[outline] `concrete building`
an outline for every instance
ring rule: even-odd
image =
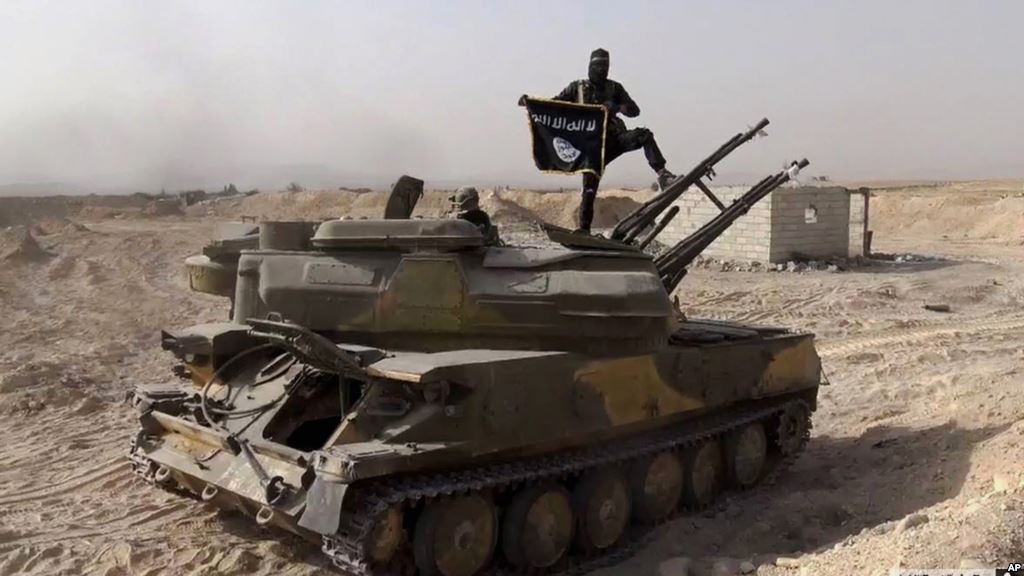
[[[863,256],[870,251],[870,233],[868,229],[869,193],[867,189],[850,190],[842,187],[811,187],[779,188],[757,204],[703,253],[716,259],[783,263],[789,260]],[[684,238],[716,215],[720,210],[696,188],[691,188],[676,203],[681,211],[659,237],[660,242],[671,244]],[[711,190],[727,206],[746,191],[748,187],[719,187]]]

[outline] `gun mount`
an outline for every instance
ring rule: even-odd
[[[690,187],[695,185],[705,193],[721,210],[725,208],[703,182],[702,178],[712,179],[715,175],[715,166],[740,146],[758,136],[766,135],[764,129],[770,122],[765,118],[744,132],[736,134],[686,174],[677,178],[658,195],[645,203],[617,223],[611,234],[612,239],[631,243],[637,236]]]
[[[781,185],[794,178],[798,171],[810,164],[806,158],[798,162],[793,162],[790,167],[762,180],[728,206],[721,209],[720,213],[696,231],[673,246],[654,260],[666,291],[671,293],[685,275],[689,264],[714,241],[719,237],[740,217],[748,212],[751,207]]]
[[[688,267],[699,254],[724,233],[739,218],[748,212],[750,208],[774,190],[792,179],[810,163],[807,159],[791,163],[786,169],[764,178],[745,193],[726,207],[703,181],[705,177],[709,179],[715,175],[714,169],[717,164],[740,146],[759,135],[765,136],[764,128],[770,123],[766,117],[745,132],[736,134],[686,174],[677,178],[659,194],[646,202],[617,223],[611,234],[611,238],[627,245],[637,244],[641,249],[649,245],[680,211],[673,203],[690,187],[695,185],[721,211],[714,218],[655,258],[655,264],[665,290],[670,294],[685,276]],[[636,240],[667,209],[665,215],[642,240]]]

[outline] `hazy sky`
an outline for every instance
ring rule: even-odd
[[[598,45],[611,51],[611,76],[624,84],[641,107],[641,116],[628,122],[653,129],[673,169],[681,173],[735,132],[767,115],[770,137],[748,145],[722,164],[722,172],[753,174],[776,170],[784,160],[808,156],[816,173],[844,179],[1024,177],[1024,1],[919,0],[856,1],[556,2],[438,1],[393,2],[117,1],[56,2],[0,0],[0,182],[57,181],[156,188],[232,180],[243,185],[300,176],[385,180],[407,172],[429,180],[576,186],[576,178],[538,174],[531,161],[525,112],[515,104],[519,94],[553,95],[572,79],[585,77],[589,52]],[[640,151],[617,160],[609,169],[609,181],[646,183],[652,177]]]

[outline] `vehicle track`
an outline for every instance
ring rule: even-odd
[[[562,479],[600,466],[617,465],[666,450],[677,450],[691,447],[752,422],[769,420],[792,406],[801,406],[807,419],[804,437],[799,439],[799,448],[791,455],[777,460],[771,471],[759,485],[772,484],[778,474],[790,464],[806,445],[810,431],[810,410],[802,400],[788,400],[755,410],[734,411],[719,415],[707,422],[693,423],[678,430],[669,430],[614,445],[541,457],[530,461],[501,464],[461,472],[420,475],[400,480],[384,479],[363,484],[359,508],[344,516],[337,535],[323,537],[323,551],[340,570],[359,576],[403,576],[409,565],[402,561],[386,566],[373,565],[365,555],[366,545],[374,528],[374,520],[389,507],[402,503],[413,504],[435,498],[481,491],[514,489],[524,484],[553,479]],[[634,555],[650,541],[658,524],[640,524],[632,526],[621,543],[598,555],[569,558],[568,565],[557,565],[549,570],[524,572],[497,560],[481,574],[492,576],[512,576],[526,574],[544,574],[548,576],[566,576],[582,574],[620,562]],[[680,508],[673,518],[683,515],[687,510]]]
[[[191,521],[191,503],[184,501],[176,501],[162,506],[144,505],[131,510],[119,517],[86,525],[80,528],[62,528],[58,531],[39,534],[34,533],[22,538],[12,539],[0,544],[0,551],[12,548],[50,544],[101,536],[109,538],[121,535],[135,534],[151,525],[154,529],[161,526],[161,532],[166,532],[166,523],[175,519]]]
[[[1014,315],[1003,319],[985,318],[962,321],[950,321],[926,326],[886,330],[879,333],[821,342],[817,346],[819,354],[822,358],[841,357],[867,350],[882,349],[888,346],[915,343],[942,336],[995,332],[1014,331],[1024,329],[1024,316]]]
[[[24,502],[59,496],[76,490],[82,487],[96,482],[113,480],[121,478],[131,478],[129,462],[121,457],[113,461],[109,461],[99,466],[75,474],[65,479],[43,487],[14,493],[5,498],[0,498],[0,506],[7,506]]]

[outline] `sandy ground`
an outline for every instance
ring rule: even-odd
[[[626,563],[598,572],[603,576],[642,574],[680,576],[689,562],[691,574],[731,574],[748,560],[760,574],[882,574],[896,566],[958,567],[974,561],[994,565],[1024,559],[1024,388],[1022,384],[1024,321],[1024,201],[1019,184],[995,189],[942,187],[884,190],[871,200],[876,251],[928,257],[912,262],[878,262],[841,273],[726,272],[698,269],[681,285],[680,298],[689,314],[781,325],[815,331],[832,386],[823,389],[808,452],[772,485],[733,497],[716,510],[665,524],[650,545]],[[185,215],[148,217],[144,206],[83,207],[47,214],[17,214],[0,200],[10,227],[0,233],[0,574],[327,574],[317,547],[252,525],[248,520],[150,489],[131,475],[124,457],[135,423],[122,398],[133,383],[165,380],[171,373],[171,357],[159,349],[159,329],[225,318],[226,302],[188,291],[181,262],[200,249],[218,219],[248,215],[281,218],[378,214],[380,195],[340,192],[262,195],[189,208]],[[534,217],[569,225],[575,197],[514,191],[485,195],[485,205],[511,228]],[[598,220],[611,221],[635,204],[626,197],[601,204]],[[421,212],[429,215],[443,209],[443,195],[428,195]],[[950,314],[923,310],[924,303],[949,303]]]

